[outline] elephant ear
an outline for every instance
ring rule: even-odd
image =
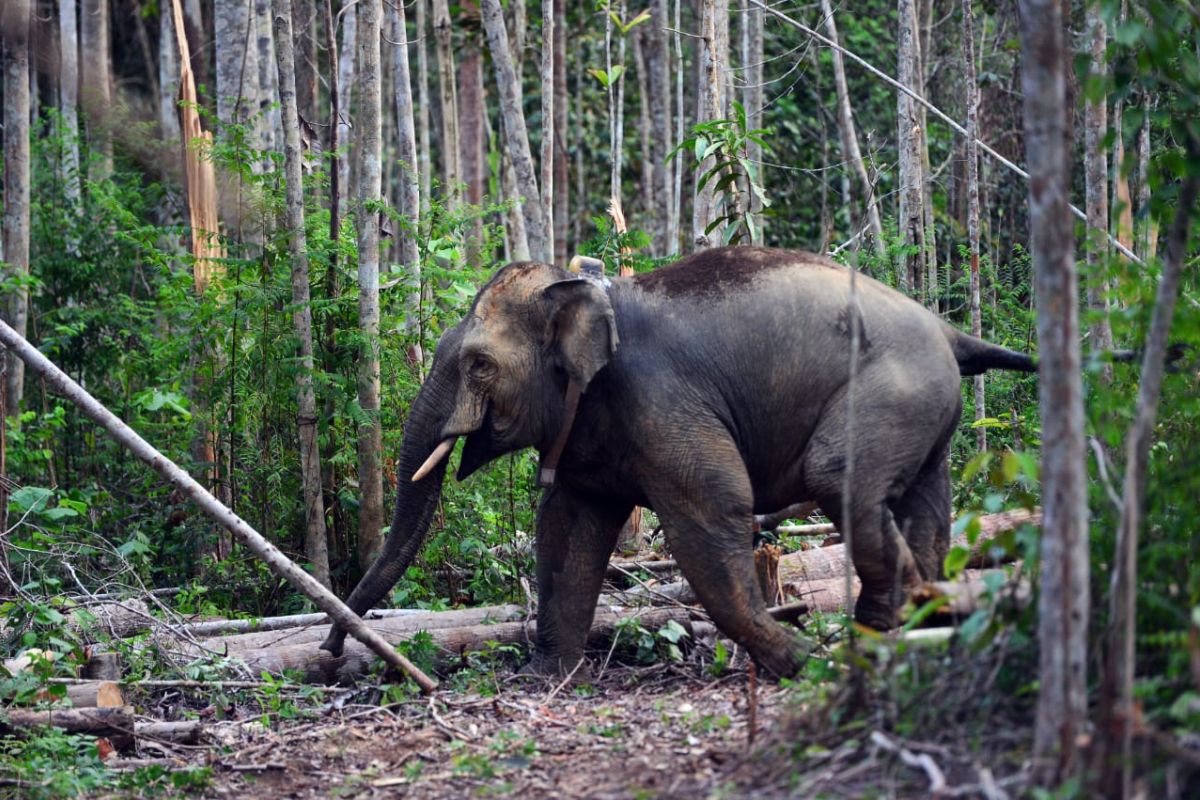
[[[547,343],[558,348],[569,376],[585,391],[595,374],[608,364],[619,343],[614,313],[609,297],[602,287],[592,280],[581,278],[575,278],[555,282],[542,291],[549,305]]]

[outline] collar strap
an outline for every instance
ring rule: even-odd
[[[562,426],[549,452],[541,458],[538,482],[542,488],[548,488],[553,485],[556,476],[557,466],[563,452],[572,429],[582,392],[580,385],[573,379],[569,379],[568,385],[565,396],[565,414]]]

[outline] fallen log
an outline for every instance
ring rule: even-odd
[[[177,626],[178,632],[198,638],[245,633],[274,631],[319,624],[329,624],[329,619],[326,613],[313,613],[245,619],[218,619],[195,622]],[[371,620],[431,613],[418,609],[374,609],[362,615],[363,620]]]
[[[93,651],[89,653],[88,659],[84,664],[80,672],[80,677],[85,679],[111,681],[120,681],[123,673],[120,654],[112,651],[97,652]]]
[[[139,722],[135,723],[134,731],[139,740],[146,739],[177,744],[193,745],[199,743],[203,730],[203,723],[197,720],[184,720],[182,721],[165,721]]]
[[[788,525],[782,525],[775,528],[774,531],[780,534],[806,536],[826,536],[836,531],[836,526],[831,523],[818,523],[816,524]]]
[[[87,643],[91,643],[111,638],[126,638],[149,630],[155,623],[145,603],[138,598],[116,601],[108,601],[90,605],[84,605],[72,610],[68,615],[67,630],[77,635]]]
[[[0,716],[0,730],[20,734],[45,726],[52,726],[69,732],[109,738],[116,747],[124,747],[132,743],[135,733],[134,713],[131,705],[112,708],[64,708],[40,710],[17,708],[7,708]]]
[[[627,577],[628,573],[634,573],[638,571],[643,571],[655,573],[668,571],[677,568],[677,562],[673,559],[649,560],[621,559],[610,562],[605,576],[609,579],[618,579]]]
[[[414,610],[407,614],[367,620],[368,627],[384,636],[393,635],[410,636],[419,630],[435,630],[517,620],[525,616],[526,608],[510,604],[506,605],[439,611]],[[234,654],[251,650],[323,642],[329,631],[329,624],[314,624],[307,627],[264,631],[209,638],[201,642],[207,649]]]
[[[91,681],[83,683],[71,684],[66,687],[67,696],[74,708],[112,708],[124,706],[125,700],[120,686],[116,681]]]
[[[929,582],[916,587],[908,593],[910,601],[917,607],[934,600],[941,600],[943,604],[932,612],[931,619],[944,621],[949,618],[963,618],[987,606],[993,601],[984,576],[996,570],[966,569],[961,580]],[[802,581],[785,587],[787,591],[810,609],[828,613],[839,613],[846,608],[844,577]],[[1002,598],[1011,598],[1020,608],[1029,602],[1031,589],[1027,581],[1019,580],[1014,584],[1008,583],[1001,593]],[[852,582],[854,594],[858,594],[860,583],[856,575]]]
[[[314,683],[348,682],[367,674],[376,662],[374,655],[358,641],[347,641],[343,655],[336,657],[310,643],[243,651],[237,655],[255,675],[264,672],[279,674],[285,671],[302,676],[303,681]],[[460,658],[466,653],[487,650],[491,644],[524,644],[535,640],[537,623],[530,621],[518,621],[489,625],[477,625],[428,631],[434,648],[435,660],[443,664]],[[610,639],[623,621],[635,619],[646,629],[657,629],[672,620],[686,627],[690,624],[691,612],[685,608],[654,608],[639,612],[598,610],[589,637],[589,644],[596,645]],[[412,631],[405,633],[379,632],[393,646],[401,644],[412,637]]]

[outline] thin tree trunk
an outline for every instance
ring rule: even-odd
[[[336,120],[339,146],[346,148],[353,140],[351,122],[354,106],[356,75],[356,51],[359,25],[357,18],[359,2],[344,3],[339,13],[341,32],[337,63],[339,106]],[[357,188],[354,184],[354,175],[357,166],[353,158],[347,156],[339,161],[339,186],[344,197],[358,197]]]
[[[0,12],[0,35],[3,45],[4,87],[3,98],[3,130],[4,180],[2,233],[4,262],[3,279],[16,278],[19,284],[0,306],[0,312],[18,334],[25,336],[28,320],[28,291],[22,279],[29,274],[30,219],[30,53],[29,42],[32,14],[30,0],[7,0]],[[6,374],[6,413],[13,418],[19,417],[24,387],[24,363],[14,353],[9,358]]]
[[[554,44],[554,151],[553,155],[554,171],[551,185],[553,201],[552,227],[555,249],[555,263],[562,265],[568,261],[569,204],[568,147],[568,102],[566,60],[567,56],[565,0],[554,0],[555,33]]]
[[[245,121],[254,110],[252,104],[258,100],[258,85],[257,49],[251,4],[244,0],[214,0],[214,28],[216,51],[217,118],[224,125]]]
[[[257,126],[262,149],[267,153],[278,151],[282,136],[282,122],[279,108],[276,101],[279,96],[278,76],[275,66],[276,58],[274,37],[272,33],[271,10],[272,0],[255,0],[255,42],[258,52],[259,85],[260,93],[256,110],[259,114]],[[264,169],[268,168],[269,163],[264,159]]]
[[[415,128],[409,52],[410,41],[407,34],[407,25],[403,3],[389,5],[394,53],[394,82],[398,161],[396,166],[400,175],[400,211],[407,221],[399,233],[400,257],[407,274],[405,281],[410,290],[406,298],[405,332],[414,337],[419,331],[419,313],[421,278],[421,267],[417,242],[421,209],[420,179]],[[424,359],[416,358],[418,365]]]
[[[286,223],[291,255],[291,282],[294,326],[299,348],[299,368],[296,373],[297,411],[303,496],[305,508],[305,552],[314,578],[326,587],[331,586],[322,488],[321,463],[318,441],[318,420],[313,382],[313,344],[307,245],[306,239],[298,104],[295,82],[295,62],[291,21],[292,0],[273,0],[273,16],[285,149],[286,198]]]
[[[937,243],[933,201],[933,186],[928,137],[927,108],[919,102],[916,106],[921,162],[921,187],[923,226],[923,256],[926,272],[925,282],[928,307],[937,313],[940,293],[937,258]],[[919,27],[917,61],[918,94],[923,98],[927,98],[927,87],[930,64],[929,56],[931,40],[933,0],[919,0],[916,6]]]
[[[621,34],[617,46],[617,63],[620,69],[615,86],[610,86],[610,115],[613,132],[612,141],[612,170],[610,178],[610,199],[619,203],[621,196],[624,150],[624,136],[625,122],[624,115],[626,60],[626,35]],[[626,8],[625,0],[618,0],[618,17],[624,20]],[[611,63],[609,69],[611,75],[612,69]],[[615,106],[611,105],[615,99]]]
[[[92,177],[102,179],[112,174],[112,153],[111,138],[106,127],[106,117],[112,105],[110,41],[109,24],[109,0],[82,0],[80,21],[81,89],[81,100],[86,116],[89,146],[100,156],[97,166],[97,171]]]
[[[158,104],[160,129],[165,140],[172,141],[179,139],[181,135],[178,102],[180,97],[178,53],[172,10],[165,4],[161,4],[159,10],[159,89]],[[73,6],[73,0],[60,0],[63,6]]]
[[[843,159],[847,162],[857,181],[861,192],[875,253],[882,261],[887,254],[877,200],[859,145],[848,90],[842,54],[837,48],[831,50],[836,91],[839,134]],[[825,20],[828,37],[836,45],[839,41],[833,9],[829,0],[821,0],[821,12]],[[847,197],[848,201],[853,205],[853,197]]]
[[[639,135],[641,151],[639,162],[641,177],[637,194],[641,206],[645,211],[648,219],[654,219],[655,209],[663,202],[658,196],[654,180],[652,147],[653,139],[648,86],[649,82],[643,38],[645,27],[632,30],[633,57],[637,78],[636,85],[642,89],[638,93],[638,123],[636,127]],[[651,224],[650,231],[655,230]]]
[[[1036,718],[1034,764],[1038,785],[1055,787],[1077,773],[1081,765],[1077,756],[1078,740],[1087,727],[1087,623],[1090,603],[1087,498],[1077,284],[1073,255],[1074,235],[1067,203],[1070,163],[1067,149],[1064,38],[1060,0],[1023,0],[1019,3],[1026,152],[1030,176],[1031,241],[1038,315],[1040,404],[1043,428],[1042,474],[1044,513],[1039,604],[1039,699]]]
[[[980,209],[978,136],[979,89],[977,84],[974,45],[972,0],[962,0],[964,57],[966,91],[967,95],[967,125],[968,135],[966,141],[967,175],[967,222],[970,258],[970,300],[971,334],[979,338],[982,334],[980,256]],[[973,383],[975,412],[974,417],[977,422],[986,417],[984,375],[974,375]],[[977,448],[982,452],[987,449],[987,429],[981,426],[976,429]]]
[[[464,200],[471,205],[479,205],[487,192],[488,170],[486,158],[487,144],[484,120],[486,112],[483,83],[483,55],[479,39],[467,39],[458,51],[457,76],[457,125],[459,132],[459,158],[460,180],[465,186]],[[482,220],[475,220],[472,237],[478,242],[482,236]]]
[[[422,212],[429,207],[432,173],[431,168],[429,105],[429,74],[426,41],[428,26],[426,19],[427,13],[427,0],[416,0],[416,29],[413,41],[416,45],[418,66],[416,122],[418,135],[418,164],[420,200]]]
[[[900,270],[900,287],[902,291],[910,291],[915,296],[921,296],[920,288],[924,283],[924,254],[925,246],[924,201],[920,118],[916,101],[904,92],[898,94],[898,109],[899,211],[899,225],[906,251]],[[898,79],[901,84],[918,92],[919,60],[918,35],[914,0],[899,0],[898,7],[899,31],[899,60]]]
[[[359,87],[359,99],[356,126],[358,151],[356,221],[358,245],[359,327],[363,340],[358,369],[358,394],[360,408],[368,420],[358,428],[358,476],[360,488],[358,562],[364,570],[370,565],[382,546],[383,514],[382,492],[380,398],[379,217],[375,205],[381,201],[382,184],[381,161],[381,127],[380,56],[381,0],[363,0],[359,3],[356,70]]]
[[[700,38],[696,41],[699,49],[698,124],[722,118],[724,106],[725,71],[728,60],[728,0],[700,0]],[[696,183],[694,198],[692,235],[695,248],[703,249],[722,242],[722,226],[706,231],[717,215],[717,199],[713,190],[714,180],[701,187],[699,178],[710,169],[715,161],[711,156],[699,164],[696,170]]]
[[[541,57],[541,111],[542,115],[541,170],[541,188],[542,211],[546,240],[543,247],[543,258],[553,264],[556,256],[554,214],[554,154],[555,150],[554,121],[554,105],[556,97],[554,78],[555,74],[555,25],[554,0],[542,0],[542,27],[543,39]]]
[[[517,188],[523,199],[522,209],[531,258],[544,260],[553,257],[547,250],[547,236],[542,204],[538,189],[524,116],[518,97],[518,87],[499,0],[481,0],[481,11],[483,26],[487,36],[496,72],[503,126],[504,143],[512,162]]]
[[[296,85],[298,116],[309,124],[316,122],[318,115],[317,105],[319,97],[319,71],[316,26],[317,14],[317,0],[292,0],[294,17],[293,21],[296,68]]]
[[[1103,149],[1103,143],[1107,132],[1107,104],[1105,95],[1096,98],[1089,92],[1085,105],[1085,173],[1087,224],[1087,257],[1089,272],[1087,283],[1087,302],[1096,317],[1089,325],[1090,349],[1094,352],[1111,350],[1113,345],[1111,327],[1107,318],[1107,303],[1105,299],[1105,274],[1108,254],[1107,237],[1109,213],[1108,204],[1107,159]],[[1099,8],[1090,4],[1086,12],[1091,55],[1091,75],[1101,81],[1105,75],[1106,27]],[[1111,365],[1106,364],[1102,373],[1106,383],[1112,378]]]
[[[763,68],[764,57],[763,48],[764,12],[743,0],[741,22],[741,54],[743,79],[745,83],[744,104],[746,111],[748,128],[752,130],[761,129],[764,105]],[[762,148],[757,142],[752,141],[748,144],[747,155],[750,162],[756,166],[758,185],[765,191],[765,171]],[[760,242],[763,229],[762,206],[758,194],[747,187],[748,212],[754,219],[753,229],[759,232]]]
[[[670,219],[675,200],[673,190],[671,166],[665,161],[674,137],[671,127],[671,86],[669,42],[667,30],[670,26],[668,0],[655,0],[651,6],[651,19],[645,31],[645,56],[649,82],[643,85],[643,93],[648,94],[650,109],[650,156],[653,171],[654,203],[652,213],[655,255],[668,256],[677,249],[677,244],[672,241]]]
[[[79,36],[77,17],[76,0],[59,0],[60,63],[59,74],[59,107],[62,129],[62,175],[67,201],[73,210],[79,211],[83,187],[80,174],[78,110],[79,68],[78,58]],[[174,123],[174,137],[178,137],[178,119],[172,112],[170,121]],[[167,53],[174,53],[173,39],[168,39]],[[70,243],[69,250],[74,253],[77,249],[77,243]],[[173,74],[177,84],[178,72],[177,67],[167,75]],[[163,18],[169,20],[170,14],[162,14]]]
[[[685,119],[684,70],[681,25],[681,8],[682,0],[675,0],[674,11],[675,97],[675,137],[673,141],[676,147],[684,138]],[[681,252],[681,236],[683,213],[682,180],[685,158],[684,154],[678,154],[674,160],[672,180],[673,186],[668,228],[669,252]]]
[[[433,0],[433,24],[436,47],[442,129],[441,151],[443,164],[442,177],[442,193],[448,206],[454,207],[457,187],[461,181],[461,172],[459,162],[459,135],[457,111],[457,93],[452,45],[452,32],[447,0]]]
[[[1139,256],[1148,261],[1154,258],[1157,250],[1157,233],[1158,227],[1150,205],[1151,196],[1149,175],[1150,167],[1150,118],[1151,102],[1149,98],[1144,101],[1143,114],[1143,122],[1139,135],[1139,199],[1138,204],[1139,212],[1143,217],[1143,229],[1141,235]]]
[[[1115,136],[1113,145],[1112,164],[1113,188],[1111,208],[1116,217],[1113,222],[1117,239],[1128,249],[1134,248],[1133,215],[1129,180],[1125,162],[1126,154],[1123,121],[1124,99],[1119,97],[1114,103],[1112,125]],[[1122,0],[1120,12],[1117,22],[1119,27],[1127,22],[1127,2]]]
[[[1114,782],[1109,782],[1112,797],[1134,798],[1132,735],[1137,724],[1138,710],[1134,697],[1137,572],[1137,550],[1145,496],[1146,476],[1164,370],[1169,335],[1187,249],[1192,218],[1200,189],[1200,176],[1190,172],[1180,190],[1175,219],[1171,229],[1142,362],[1142,370],[1134,421],[1126,437],[1126,469],[1110,596],[1110,640],[1105,672],[1105,684],[1110,688],[1111,718],[1102,730],[1112,733],[1106,747],[1109,764],[1119,764],[1121,769],[1120,792]],[[1188,162],[1193,162],[1200,157],[1200,141],[1192,135],[1187,145]]]

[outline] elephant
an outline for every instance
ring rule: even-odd
[[[879,629],[894,628],[906,583],[938,577],[949,544],[950,506],[949,443],[961,415],[960,377],[993,368],[1034,371],[1033,358],[962,333],[913,300],[868,276],[857,275],[858,314],[851,314],[849,270],[822,255],[740,245],[705,250],[651,272],[611,279],[578,275],[545,262],[517,262],[501,268],[479,292],[465,318],[441,337],[426,381],[411,407],[398,464],[399,483],[392,526],[381,554],[353,591],[347,605],[361,615],[387,594],[415,556],[429,527],[454,441],[465,436],[457,477],[461,480],[501,454],[529,447],[539,450],[543,496],[536,526],[537,637],[529,668],[564,675],[579,665],[608,562],[623,524],[638,504],[656,511],[672,555],[716,626],[778,677],[794,675],[804,656],[803,644],[770,616],[756,582],[752,550],[755,515],[802,501],[815,501],[843,532],[850,525],[850,556],[862,584],[854,612],[857,622]],[[346,632],[335,626],[321,648],[339,655]],[[851,381],[852,324],[858,328],[857,368]],[[854,417],[853,460],[846,449],[850,408]]]

